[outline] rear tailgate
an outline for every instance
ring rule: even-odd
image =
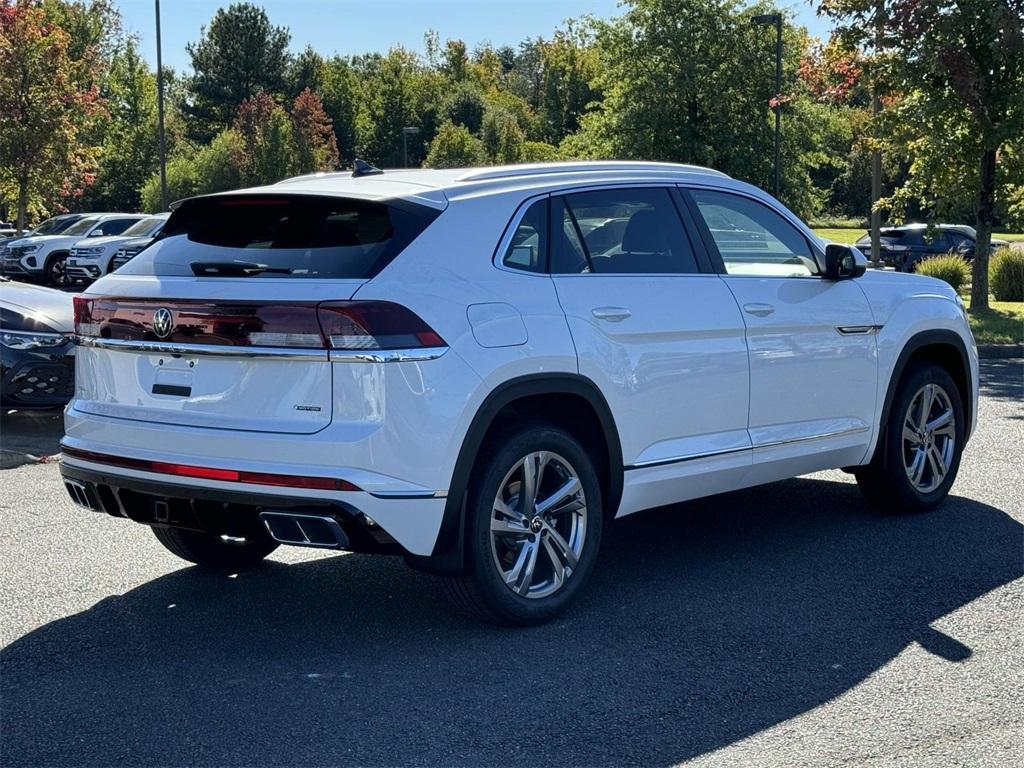
[[[76,329],[79,339],[75,409],[93,415],[183,426],[299,434],[317,433],[331,422],[334,396],[329,348],[336,343],[375,343],[371,337],[353,335],[360,327],[347,316],[349,298],[436,218],[437,211],[420,211],[417,206],[304,196],[234,196],[188,200],[170,219],[162,237],[116,273],[100,280],[76,301]],[[339,330],[338,317],[348,324]]]
[[[76,408],[84,413],[177,425],[270,432],[313,433],[329,425],[332,414],[332,372],[317,322],[316,303],[293,301],[190,299],[104,297],[93,300],[80,326],[82,346],[78,355]],[[361,283],[334,286],[332,293],[336,298],[349,298]],[[171,332],[162,336],[160,322],[170,323]]]

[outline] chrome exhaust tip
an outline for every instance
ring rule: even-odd
[[[349,540],[337,519],[333,516],[291,512],[284,510],[263,510],[258,515],[272,538],[281,544],[332,549],[349,549]]]

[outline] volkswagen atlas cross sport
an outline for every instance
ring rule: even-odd
[[[76,298],[77,391],[67,410],[61,475],[77,504],[150,526],[166,549],[193,563],[225,570],[253,566],[281,544],[403,555],[411,565],[443,575],[453,596],[467,608],[503,623],[538,623],[567,608],[589,579],[608,520],[646,509],[835,467],[851,471],[871,503],[896,512],[927,511],[947,496],[977,415],[978,357],[960,300],[946,284],[923,276],[867,271],[859,250],[820,241],[798,218],[765,192],[706,168],[642,162],[595,162],[446,170],[382,171],[358,162],[355,172],[318,174],[263,187],[185,200],[176,208],[158,241]]]

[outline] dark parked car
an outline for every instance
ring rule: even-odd
[[[14,282],[0,276],[0,401],[5,407],[28,408],[60,407],[69,402],[74,392],[74,345],[72,339],[74,327],[72,296],[64,292],[34,285]]]
[[[909,224],[895,227],[883,227],[880,232],[881,258],[885,264],[903,272],[914,272],[919,261],[930,256],[955,252],[968,261],[972,261],[975,251],[976,232],[973,227],[962,225],[940,224],[929,230],[926,224]],[[856,246],[870,257],[871,240],[869,232],[856,241]],[[1008,245],[1006,240],[991,239],[992,249]]]

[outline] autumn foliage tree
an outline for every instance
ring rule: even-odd
[[[335,170],[339,161],[339,154],[331,120],[325,111],[321,100],[307,87],[296,97],[291,111],[292,131],[295,148],[295,162],[298,173]]]
[[[877,65],[879,81],[888,92],[887,107],[880,120],[891,150],[905,153],[910,161],[910,174],[889,202],[898,207],[912,199],[921,201],[941,213],[961,200],[973,198],[977,234],[972,279],[972,311],[988,309],[988,254],[993,226],[1000,156],[1016,155],[1024,147],[1024,4],[1019,0],[866,0],[821,0],[821,10],[838,20],[845,37],[855,43],[872,45],[881,42]]]
[[[0,0],[0,196],[17,210],[17,229],[23,230],[29,210],[45,210],[46,204],[75,195],[92,181],[98,148],[83,140],[83,133],[95,115],[103,110],[102,100],[93,78],[83,77],[83,70],[96,63],[89,50],[76,59],[70,54],[71,38],[66,31],[52,22],[41,5],[29,0]],[[94,84],[83,87],[91,79]]]
[[[243,185],[258,185],[274,183],[292,174],[295,169],[295,154],[292,125],[287,113],[266,92],[260,91],[253,97],[245,100],[239,107],[234,127],[240,138],[240,156],[237,160]]]

